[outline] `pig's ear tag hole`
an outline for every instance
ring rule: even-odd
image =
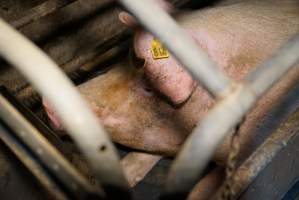
[[[163,46],[159,40],[155,39],[153,41],[152,39],[151,45],[151,49],[152,55],[154,59],[162,59],[169,58],[169,53],[167,49],[163,47]]]

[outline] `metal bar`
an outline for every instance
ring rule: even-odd
[[[117,154],[114,146],[94,115],[87,104],[82,98],[71,82],[53,61],[37,47],[31,42],[11,27],[1,19],[0,22],[0,53],[6,60],[20,71],[39,92],[42,95],[49,101],[57,113],[66,129],[87,159],[100,183],[109,191],[113,187],[115,195],[115,190],[119,190],[118,194],[128,198],[128,185],[121,168]]]
[[[99,190],[100,191],[95,190],[79,172],[57,151],[27,119],[22,116],[20,112],[16,110],[14,106],[1,94],[0,97],[0,116],[1,120],[5,122],[15,133],[23,142],[44,164],[56,177],[59,180],[63,183],[66,188],[74,194],[79,197],[80,195],[85,196],[89,194],[94,194],[98,193],[99,196],[104,197],[103,191]]]
[[[129,31],[126,31],[126,27],[122,25],[118,18],[118,14],[121,10],[117,8],[105,10],[88,20],[86,23],[82,24],[80,28],[75,30],[68,34],[64,34],[48,42],[42,47],[47,54],[57,63],[61,65],[65,64],[73,59],[89,52],[93,49],[97,49],[98,52],[104,52],[117,45],[121,42],[127,39],[130,34]]]
[[[224,99],[218,103],[216,105],[201,122],[199,125],[187,139],[172,166],[168,177],[166,189],[166,196],[177,194],[176,196],[180,199],[184,198],[196,183],[202,172],[212,157],[218,146],[221,142],[240,121],[243,116],[249,111],[259,97],[264,93],[275,83],[279,81],[281,77],[297,63],[299,59],[299,34],[287,42],[277,53],[257,68],[257,70],[248,76],[246,80],[253,81],[257,81],[257,83],[251,82],[240,87],[240,86]],[[226,114],[230,112],[230,116]]]
[[[57,185],[53,180],[49,178],[49,175],[37,162],[17,140],[1,125],[0,126],[0,138],[4,143],[16,156],[26,167],[34,176],[48,192],[56,198],[54,199],[61,200],[65,200],[69,199],[60,189]]]
[[[211,159],[216,149],[228,132],[234,128],[240,121],[244,115],[251,107],[255,100],[255,98],[251,91],[243,87],[238,87],[234,92],[215,106],[201,122],[199,125],[187,139],[172,165],[167,179],[165,196],[169,196],[172,199],[184,199],[198,181],[202,175],[202,173]],[[228,118],[227,113],[231,113]]]
[[[99,11],[110,5],[114,0],[78,0],[73,2],[54,13],[41,18],[39,20],[33,21],[25,26],[24,26],[18,30],[25,35],[33,41],[36,42],[40,41],[48,37],[59,29],[64,27],[73,23],[80,23],[80,21],[89,18]]]
[[[10,23],[13,27],[18,28],[20,28],[32,22],[50,14],[56,11],[74,0],[49,0],[33,8],[28,11],[25,11],[25,13],[23,17],[21,17],[18,19],[11,22]]]
[[[215,63],[211,61],[207,55],[200,49],[198,47],[176,23],[164,10],[150,0],[144,0],[140,1],[132,0],[119,0],[119,2],[127,8],[139,21],[143,25],[161,41],[173,54],[194,76],[213,96],[218,97],[223,96],[223,93],[229,89],[232,82],[227,76],[218,69]]]
[[[255,179],[261,171],[263,171],[266,166],[270,163],[275,156],[285,148],[291,142],[293,138],[298,136],[299,132],[299,110],[296,110],[285,122],[281,124],[277,130],[270,136],[266,140],[263,144],[258,147],[256,151],[238,168],[234,175],[235,180],[231,186],[233,191],[234,191],[234,195],[233,199],[237,199]],[[213,198],[213,200],[220,199],[222,192],[225,188],[222,186]]]
[[[39,40],[42,49],[63,69],[70,67],[73,67],[66,70],[73,71],[77,69],[82,61],[89,59],[91,54],[99,54],[105,52],[120,42],[126,40],[130,34],[129,33],[124,25],[119,21],[118,16],[120,9],[117,9],[113,0],[78,0],[75,2],[71,3],[55,12],[30,23],[19,30],[30,39]],[[12,91],[22,90],[19,97],[27,101],[29,97],[33,94],[31,89],[27,87],[28,83],[12,68],[4,66],[6,68],[0,76],[1,81]],[[76,60],[72,66],[67,64],[73,60]],[[78,62],[76,65],[77,58],[80,57]],[[31,103],[31,98],[29,100]]]
[[[117,62],[121,57],[125,56],[128,50],[128,41],[126,41],[121,44],[108,50],[104,53],[97,51],[99,50],[94,50],[85,54],[84,54],[62,66],[61,67],[72,81],[76,84],[80,84],[85,81],[92,76],[96,70],[96,75],[100,72],[105,73],[107,70],[107,66],[111,63]],[[27,107],[31,109],[35,108],[40,105],[42,100],[39,96],[34,90],[30,84],[27,84],[17,90],[14,90],[14,95],[18,97]]]

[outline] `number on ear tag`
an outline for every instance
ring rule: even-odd
[[[151,49],[152,55],[154,59],[162,59],[167,58],[169,57],[169,53],[167,49],[163,47],[159,40],[155,39],[154,39],[151,44]]]

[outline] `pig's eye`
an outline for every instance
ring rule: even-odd
[[[152,96],[154,92],[153,91],[151,87],[146,85],[145,85],[142,87],[143,93],[145,96]]]
[[[137,57],[135,53],[131,51],[130,52],[129,54],[130,58],[130,62],[134,67],[141,68],[145,65],[146,62],[145,59],[144,59]]]
[[[144,89],[146,92],[151,93],[153,92],[151,88],[146,86],[145,85]]]

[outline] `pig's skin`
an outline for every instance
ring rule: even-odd
[[[235,54],[234,50],[239,51],[240,49],[233,40],[238,41],[242,41],[247,30],[258,30],[255,28],[261,28],[260,26],[256,27],[241,27],[244,26],[252,26],[246,22],[246,19],[250,18],[252,13],[251,11],[257,7],[255,6],[264,6],[263,3],[252,3],[251,5],[250,11],[243,14],[237,11],[236,8],[227,8],[230,9],[235,9],[227,18],[221,19],[224,11],[225,13],[227,9],[213,10],[201,13],[196,11],[194,14],[188,14],[182,15],[178,20],[181,26],[185,29],[188,34],[200,47],[204,48],[206,47],[210,56],[221,66],[226,66],[232,57],[239,54],[237,51]],[[180,65],[173,56],[166,59],[154,59],[151,52],[151,43],[154,38],[152,35],[144,31],[137,30],[134,39],[134,47],[137,57],[144,59],[145,63],[144,67],[147,75],[151,81],[153,86],[159,90],[163,94],[168,97],[170,101],[176,105],[180,104],[187,100],[192,93],[196,85],[196,83],[188,73]],[[132,19],[130,20],[121,20],[130,27],[134,23]],[[256,20],[260,17],[264,18],[268,13],[264,10],[261,15],[257,15]],[[214,44],[222,38],[221,43],[223,48],[219,49],[219,44]],[[221,22],[233,24],[226,27],[222,26]],[[235,29],[243,29],[244,32],[239,33],[235,33]],[[232,55],[225,55],[228,48],[229,48]],[[233,1],[224,1],[228,4],[233,4]],[[216,28],[222,27],[227,30],[220,30]],[[211,35],[212,32],[219,33],[215,35]],[[244,57],[241,59],[248,59],[252,60],[253,59]],[[266,19],[260,19],[269,22],[266,16]],[[215,30],[212,25],[217,25]],[[236,4],[237,9],[238,9],[240,5]],[[217,36],[218,40],[212,38]],[[120,14],[120,19],[124,18]],[[243,17],[245,17],[245,19],[242,23]],[[211,16],[211,14],[215,14],[215,16]],[[231,36],[227,35],[231,32]],[[255,37],[254,33],[251,37]],[[242,37],[241,40],[237,36]],[[232,47],[227,47],[233,44]],[[223,34],[224,31],[227,34]],[[234,73],[237,70],[233,70]]]
[[[269,23],[273,18],[275,23],[279,21],[283,23],[280,19],[275,19],[275,16],[269,12],[275,12],[275,7],[284,3],[288,10],[291,6],[285,4],[293,4],[295,8],[292,10],[295,11],[298,5],[294,5],[294,1],[279,2],[275,0],[271,2],[267,0],[263,3],[252,0],[246,6],[246,3],[233,3],[237,1],[224,1],[223,4],[234,4],[228,8],[221,7],[217,9],[211,9],[201,12],[187,13],[180,16],[178,20],[189,36],[202,48],[206,48],[210,56],[222,67],[227,67],[232,68],[232,73],[237,72],[229,64],[232,58],[238,60],[243,63],[242,59],[246,59],[251,60],[255,58],[245,56],[238,58],[240,48],[248,47],[243,44],[238,44],[238,40],[246,42],[244,35],[246,35],[248,41],[255,41],[248,44],[256,48],[256,44],[261,46],[256,49],[262,49],[263,42],[257,44],[256,36],[255,32],[262,28],[261,24]],[[134,39],[134,47],[137,57],[141,58],[145,60],[145,71],[153,86],[166,96],[170,101],[176,105],[180,104],[187,100],[192,93],[196,85],[192,78],[173,57],[161,59],[154,59],[151,52],[151,43],[154,37],[145,31],[137,30]],[[134,26],[135,23],[132,17],[123,17],[129,15],[120,14],[119,19],[129,26]],[[270,27],[274,23],[270,23],[267,30],[271,33],[272,30],[276,31],[278,23],[274,25],[273,29]],[[240,6],[246,7],[250,10],[240,9]],[[264,40],[267,42],[271,41],[271,38]],[[222,14],[228,11],[230,15]],[[254,20],[261,20],[261,22],[254,22]],[[171,13],[171,8],[166,10]],[[245,67],[250,68],[250,63]],[[249,69],[243,69],[244,73]],[[226,26],[222,25],[223,21]],[[257,11],[261,11],[260,15]],[[229,52],[230,55],[225,55]],[[256,11],[252,12],[254,8]],[[248,24],[248,18],[250,21]],[[236,32],[237,28],[239,32]],[[220,46],[218,43],[220,40]]]
[[[175,155],[185,138],[205,115],[214,102],[201,87],[197,87],[189,100],[180,108],[173,108],[154,94],[145,90],[142,74],[142,69],[135,69],[123,63],[103,76],[94,79],[79,87],[81,92],[87,99],[98,115],[101,122],[111,134],[113,140],[127,146],[151,152],[169,155]],[[232,5],[208,9],[199,12],[183,14],[179,19],[181,24],[198,37],[198,43],[219,66],[222,70],[232,78],[239,80],[243,79],[246,74],[269,56],[290,37],[299,30],[299,6],[298,1],[266,1],[260,2],[251,0],[247,3],[232,4]],[[247,117],[241,129],[242,151],[255,137],[259,137],[253,130],[267,114],[294,85],[298,79],[299,73],[299,66],[288,73],[286,77],[267,93],[257,104]],[[221,162],[225,159],[228,151],[228,142],[224,142],[215,155],[216,161]]]
[[[136,56],[145,60],[144,69],[147,76],[151,82],[153,86],[157,89],[169,99],[174,105],[179,105],[185,102],[189,97],[192,93],[195,87],[196,87],[196,83],[184,68],[175,60],[171,54],[169,58],[157,59],[153,59],[151,51],[151,42],[155,39],[152,35],[143,31],[138,31],[135,36],[134,43],[134,47]],[[192,36],[191,32],[189,36]]]
[[[174,59],[172,55],[168,58],[158,59],[154,59],[151,50],[151,43],[155,38],[150,34],[142,30],[137,24],[136,20],[129,14],[125,12],[121,12],[119,15],[119,19],[126,25],[135,29],[135,33],[133,45],[137,57],[144,60],[144,66],[145,72],[152,85],[172,103],[176,106],[180,105],[186,101],[190,96],[194,90],[197,84],[183,67]],[[175,11],[174,9],[170,4],[163,0],[155,0],[160,7],[167,12],[171,13]],[[193,37],[192,32],[189,36]]]
[[[205,95],[202,95],[203,91],[196,91],[187,104],[178,110],[175,109],[166,102],[161,100],[159,96],[152,92],[147,91],[148,86],[144,82],[143,69],[137,69],[129,65],[129,63],[124,62],[117,65],[111,70],[104,75],[95,78],[86,83],[79,86],[79,90],[81,93],[90,104],[92,108],[99,118],[101,123],[109,132],[113,140],[127,146],[139,149],[162,154],[173,155],[177,150],[186,136],[196,124],[194,120],[196,117],[196,120],[208,110],[206,106],[207,100],[199,102],[194,101],[199,98],[203,99]],[[61,125],[48,103],[44,101],[46,111],[51,116],[50,120],[55,119],[53,124],[56,129],[62,129]],[[191,118],[187,116],[190,112],[194,113]]]
[[[125,175],[130,186],[131,187],[135,187],[138,183],[144,179],[144,178],[159,161],[162,157],[158,155],[154,155],[145,153],[137,152],[131,152],[125,156],[121,161],[121,165],[123,169]]]

